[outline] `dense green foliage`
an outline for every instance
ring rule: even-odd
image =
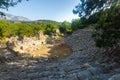
[[[97,46],[102,47],[112,47],[117,45],[120,39],[120,5],[113,5],[111,8],[104,11],[103,11],[97,26],[96,29],[95,33],[93,35],[94,39],[95,37],[96,44]]]
[[[21,2],[23,0],[0,0],[0,9],[7,9],[12,6],[16,5],[16,4]],[[5,14],[4,13],[0,11],[0,15],[5,16]],[[25,0],[27,1],[29,0]]]
[[[86,22],[85,24],[83,19],[73,19],[71,25],[71,27],[72,31],[76,31],[76,30],[85,28],[87,26]]]
[[[49,35],[49,36],[53,35],[51,34],[54,33],[55,30],[59,29],[61,33],[62,36],[65,35],[71,34],[74,30],[71,28],[71,23],[70,23],[66,21],[65,21],[61,23],[62,22],[58,22],[47,20],[39,20],[37,21],[23,22],[9,21],[10,22],[6,21],[0,21],[0,38],[2,39],[7,37],[16,36],[22,37],[26,36],[30,37],[28,36],[36,36],[36,37],[38,36],[38,32],[41,31],[45,32],[43,33]],[[76,23],[76,26],[80,25],[78,23],[80,22]],[[73,22],[72,23],[73,25]]]
[[[83,29],[84,27],[84,26],[80,20],[81,19],[75,19],[71,21],[73,22],[72,23],[65,21],[61,23],[62,22],[58,22],[47,20],[43,20],[33,21],[27,22],[23,22],[9,21],[10,22],[6,21],[0,21],[0,36],[1,40],[3,38],[14,36],[18,36],[20,37],[29,36],[27,37],[32,36],[36,36],[36,37],[38,36],[38,32],[41,31],[45,32],[43,33],[48,35],[51,36],[52,32],[53,34],[55,30],[59,29],[62,35],[66,35],[70,34],[78,29]]]
[[[97,25],[95,29],[96,29],[93,35],[94,38],[96,42],[96,45],[99,47],[111,47],[117,45],[119,40],[120,40],[120,35],[119,37],[120,31],[119,32],[120,28],[120,26],[119,28],[120,22],[120,0],[80,0],[80,4],[76,6],[76,10],[74,10],[74,13],[78,13],[82,20],[83,18],[84,20],[83,22],[87,24],[95,24]]]
[[[111,5],[115,4],[120,2],[120,0],[80,0],[80,3],[74,8],[77,8],[73,10],[74,13],[79,14],[80,17],[88,17],[94,13],[99,12],[101,10],[103,10],[107,8],[111,7]]]
[[[46,34],[50,35],[50,32],[51,34],[54,30],[58,29],[60,24],[58,23],[54,23],[50,22],[46,23],[48,22],[42,23],[31,23],[33,24],[27,23],[22,24],[24,23],[13,23],[4,21],[0,21],[0,38],[8,37],[13,36],[21,36],[19,37],[28,36],[37,36],[37,35],[40,30],[44,32]]]
[[[73,31],[75,31],[79,29],[80,27],[80,23],[81,25],[80,19],[73,19],[72,22],[71,27]]]
[[[71,27],[71,23],[70,23],[66,21],[64,21],[63,23],[62,21],[62,25],[61,23],[59,30],[60,28],[60,32],[66,34],[70,34],[72,31]]]
[[[4,9],[8,9],[8,7],[16,5],[17,3],[23,1],[21,0],[0,0],[0,8]]]

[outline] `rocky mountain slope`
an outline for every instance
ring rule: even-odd
[[[5,16],[0,16],[0,19],[4,20],[5,18],[5,20],[14,21],[29,21],[31,20],[27,18],[22,16],[17,16],[10,14],[5,13]]]
[[[119,64],[115,63],[108,64],[103,62],[104,63],[101,63],[99,62],[100,56],[92,57],[95,56],[97,52],[101,53],[105,51],[96,47],[94,42],[91,36],[92,31],[90,30],[78,30],[66,39],[64,43],[65,44],[71,47],[73,52],[70,56],[64,59],[57,60],[53,62],[51,62],[48,58],[41,60],[42,59],[36,60],[35,60],[28,58],[21,58],[16,60],[16,59],[10,62],[2,63],[0,65],[0,71],[1,71],[0,75],[0,79],[3,80],[120,80],[120,69]],[[7,53],[12,54],[8,49],[6,49],[2,51],[4,52],[2,53]]]

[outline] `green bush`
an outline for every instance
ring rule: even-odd
[[[31,23],[33,22],[27,23],[17,23],[11,22],[13,23],[5,21],[0,21],[0,37],[1,39],[4,38],[12,36],[17,36],[21,37],[28,36],[28,37],[31,36],[38,36],[38,32],[41,31],[42,31],[46,34],[50,35],[54,30],[59,29],[59,23],[55,22],[52,22],[48,21],[44,22],[44,21],[40,23]]]

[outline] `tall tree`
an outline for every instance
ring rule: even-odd
[[[110,8],[113,4],[120,3],[120,0],[80,0],[80,2],[75,8],[73,11],[73,13],[78,14],[79,14],[80,17],[88,17],[94,13],[107,8]]]
[[[66,34],[71,32],[71,23],[70,23],[66,21],[62,22],[62,23],[59,28],[61,33],[64,33],[66,36]]]
[[[0,8],[4,9],[8,9],[9,7],[13,6],[22,1],[23,0],[0,0]],[[27,1],[29,0],[25,0]]]
[[[7,11],[9,7],[16,5],[16,4],[21,2],[23,0],[0,0],[0,9],[7,9]],[[5,16],[3,12],[0,11],[0,15],[1,15]],[[25,0],[27,1],[29,0]]]
[[[101,15],[99,20],[95,29],[97,30],[94,32],[93,36],[96,42],[96,45],[99,47],[109,47],[118,46],[120,39],[120,25],[119,27],[120,23],[120,5],[116,6],[113,6],[109,9],[106,10],[102,12],[102,15]]]
[[[76,19],[73,19],[71,25],[71,29],[74,31],[79,30],[77,29],[82,29],[86,27],[86,24],[83,23],[83,19],[78,19],[80,18]]]
[[[117,45],[119,40],[120,40],[120,35],[119,37],[120,31],[120,26],[119,28],[120,23],[119,25],[120,21],[120,0],[80,0],[80,3],[76,6],[76,10],[74,10],[74,13],[80,14],[78,15],[83,18],[88,18],[88,20],[91,20],[91,17],[93,18],[92,20],[95,20],[96,24],[97,22],[96,30],[93,35],[94,38],[96,42],[96,45],[99,47],[110,47],[115,46]],[[97,14],[96,13],[99,13],[99,16],[95,17],[93,16]],[[99,20],[96,20],[97,19]]]

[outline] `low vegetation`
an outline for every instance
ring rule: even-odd
[[[32,21],[34,22],[30,21],[32,22],[16,22],[4,21],[0,21],[0,39],[3,39],[7,37],[16,36],[22,37],[26,36],[28,37],[32,36],[36,36],[36,37],[38,36],[38,32],[41,31],[45,32],[43,33],[49,35],[49,36],[53,33],[54,33],[55,30],[59,29],[61,33],[61,37],[62,36],[70,34],[78,29],[80,29],[84,28],[80,21],[80,19],[76,19],[72,21],[72,23],[66,21],[62,22],[58,22],[46,20]]]

